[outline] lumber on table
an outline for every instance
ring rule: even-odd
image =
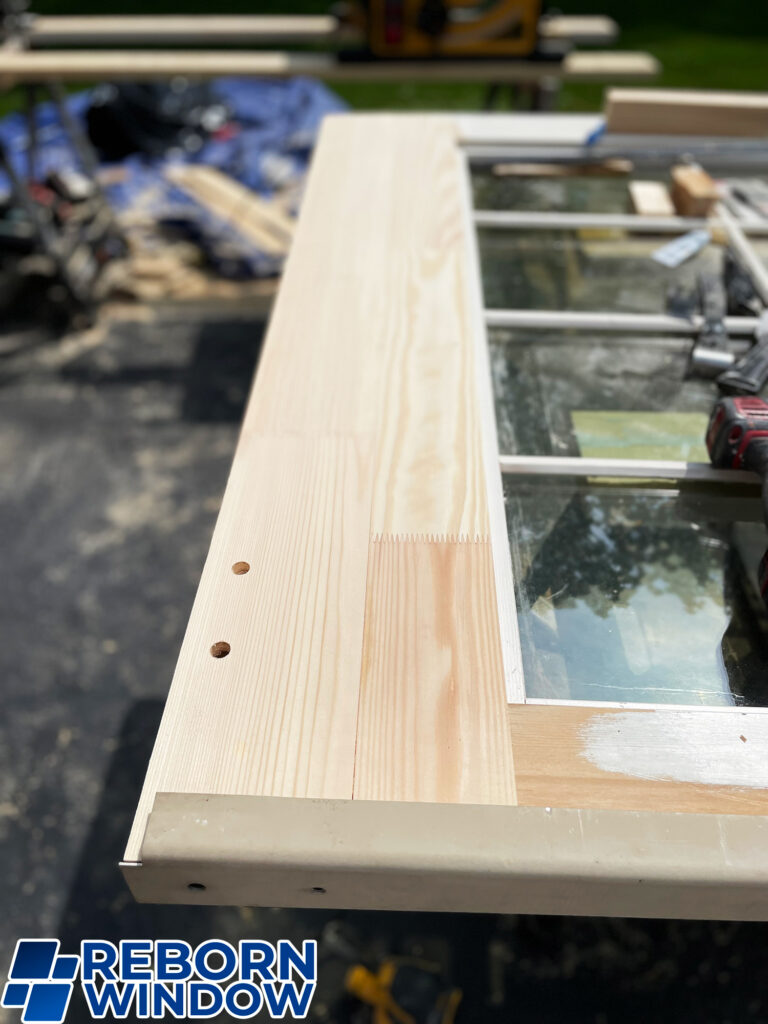
[[[283,210],[274,203],[264,199],[215,167],[191,164],[168,165],[165,171],[166,177],[267,253],[278,255],[286,254],[293,236],[294,222]]]
[[[284,16],[278,15],[195,15],[191,16],[157,15],[79,15],[73,16],[37,15],[29,28],[29,39],[32,46],[114,44],[178,44],[198,41],[210,45],[251,41],[266,42],[298,42],[325,41],[348,36],[349,32],[331,15]]]
[[[41,15],[35,17],[30,27],[29,36],[32,46],[124,43],[129,44],[178,43],[198,41],[214,44],[243,42],[247,40],[266,42],[323,40],[336,37],[340,29],[338,20],[331,15],[305,16],[245,16],[231,15],[215,16],[201,15],[185,16],[163,15],[105,15],[49,16]]]
[[[569,40],[581,43],[597,43],[612,42],[618,35],[618,25],[612,18],[605,16],[588,16],[550,15],[541,18],[538,24],[539,36],[546,40]]]
[[[331,15],[36,15],[29,29],[29,38],[32,46],[64,45],[181,43],[195,41],[214,43],[231,42],[332,41],[360,36],[360,31]],[[539,20],[539,35],[546,40],[568,40],[585,43],[601,43],[613,41],[618,33],[618,27],[612,18],[600,16],[547,16]]]
[[[557,77],[577,81],[597,81],[607,79],[646,79],[658,73],[658,62],[648,54],[571,52],[560,62],[510,60],[358,61],[340,61],[332,54],[273,51],[204,51],[63,50],[50,52],[30,51],[3,54],[2,66],[4,76],[17,82],[102,80],[154,80],[180,75],[201,78],[228,75],[268,77],[310,76],[331,81],[438,81],[525,82]]]
[[[607,130],[615,133],[676,134],[696,136],[731,136],[754,137],[768,136],[768,93],[705,91],[691,90],[609,89],[606,96],[605,117]]]
[[[568,80],[593,81],[624,79],[648,79],[657,76],[662,68],[659,62],[653,55],[644,52],[628,51],[574,51],[565,56],[563,77]]]

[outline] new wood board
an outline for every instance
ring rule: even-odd
[[[605,107],[606,127],[609,132],[660,135],[767,137],[768,133],[768,93],[757,93],[691,90],[644,89],[608,89]]]

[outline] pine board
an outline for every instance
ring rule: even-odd
[[[446,800],[514,799],[514,785],[503,718],[504,685],[492,568],[488,550],[488,513],[468,281],[467,230],[454,128],[448,118],[327,118],[315,156],[304,206],[278,296],[215,533],[174,679],[125,860],[139,861],[144,827],[156,792],[195,792],[351,799],[356,756],[364,766],[360,784],[375,786],[377,736],[366,731],[377,701],[391,702],[400,683],[396,673],[401,650],[418,643],[420,664],[430,666],[420,725],[432,781],[406,768],[394,788],[401,799],[420,799],[425,792],[442,792]],[[382,548],[403,551],[402,608],[371,603],[369,553]],[[378,652],[394,670],[379,677],[374,690],[361,684],[365,625],[399,614],[403,629]],[[452,752],[433,744],[433,708],[446,703],[459,709],[449,728],[474,755],[460,770],[456,786],[441,780],[453,773]],[[453,603],[454,613],[440,635],[431,628],[445,609],[425,604],[425,587]],[[430,538],[440,538],[449,560],[424,558]],[[222,639],[232,646],[226,658],[211,658],[210,645]],[[473,594],[471,615],[466,614],[457,575]],[[252,564],[244,577],[230,571],[238,559]],[[451,672],[443,672],[447,650],[456,653]],[[486,700],[476,699],[479,668]],[[411,564],[425,577],[412,586]],[[363,733],[356,737],[358,710]]]

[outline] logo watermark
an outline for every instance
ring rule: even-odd
[[[125,1019],[129,1014],[143,1020],[168,1018],[202,1020],[224,1013],[235,1019],[249,1019],[264,1009],[271,1019],[306,1019],[317,982],[317,943],[313,940],[303,941],[301,949],[289,941],[243,940],[236,946],[220,939],[210,939],[194,947],[182,940],[124,940],[117,944],[104,940],[83,940],[79,955],[61,953],[58,939],[20,939],[17,943],[0,1006],[21,1009],[21,1024],[60,1024],[64,1021],[75,986],[79,986],[93,1019]]]

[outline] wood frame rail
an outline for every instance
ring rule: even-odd
[[[348,34],[334,15],[149,15],[34,15],[25,30],[27,39],[33,47],[98,45],[113,44],[126,45],[141,44],[145,45],[199,43],[207,45],[286,42],[330,42],[346,38]]]
[[[627,458],[615,458],[552,456],[545,457],[501,454],[499,458],[499,466],[502,474],[553,477],[561,476],[587,478],[594,477],[636,479],[659,479],[688,482],[702,482],[738,486],[750,485],[758,487],[760,482],[754,473],[744,470],[724,470],[713,468],[710,464],[670,460],[642,460]]]
[[[342,41],[359,37],[358,30],[331,15],[35,15],[25,27],[26,36],[33,47],[65,45],[186,43],[201,42],[206,44],[245,43]],[[553,16],[542,17],[539,23],[539,35],[547,41],[568,41],[593,44],[612,42],[618,34],[618,27],[612,18],[601,16]]]
[[[639,333],[685,335],[696,335],[703,327],[703,318],[697,314],[688,319],[667,314],[566,310],[507,309],[485,309],[484,316],[486,326],[493,328],[563,329],[598,331],[609,333]],[[723,318],[729,336],[753,336],[758,324],[758,317],[731,316]]]
[[[677,216],[658,216],[634,214],[515,211],[477,210],[474,214],[475,225],[482,228],[508,230],[572,230],[584,228],[617,229],[640,234],[672,234],[707,228],[712,229],[736,230],[745,234],[760,236],[768,235],[768,222],[754,222],[737,225],[725,208],[721,207],[721,217],[701,218]]]
[[[495,60],[395,61],[341,61],[332,54],[306,52],[222,50],[54,50],[48,51],[3,49],[2,54],[3,80],[17,82],[113,80],[155,80],[179,75],[201,78],[229,75],[269,77],[311,76],[328,81],[464,81],[512,83],[537,82],[548,77],[567,81],[646,80],[659,73],[659,64],[651,55],[638,52],[572,51],[558,61]]]
[[[136,898],[147,901],[767,919],[768,716],[760,709],[621,708],[525,703],[493,413],[478,261],[458,119],[440,115],[342,115],[324,122],[218,520],[125,854],[124,873]]]

